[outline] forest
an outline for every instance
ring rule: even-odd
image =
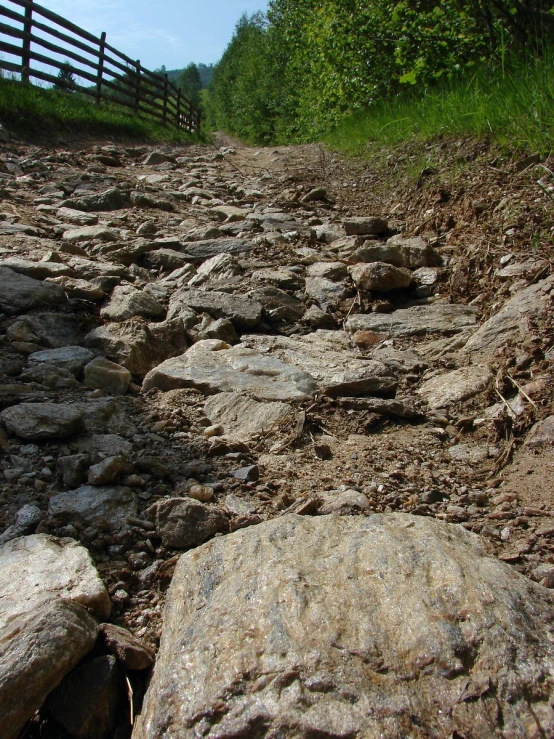
[[[369,109],[380,102],[437,89],[453,79],[470,84],[474,74],[486,68],[488,75],[503,75],[516,59],[540,59],[549,54],[554,22],[554,2],[547,0],[449,0],[439,3],[427,0],[396,1],[374,0],[271,0],[266,14],[245,15],[240,19],[232,39],[213,73],[207,111],[210,128],[226,130],[252,142],[279,143],[311,141],[332,128],[347,116]],[[526,74],[520,63],[517,74]]]

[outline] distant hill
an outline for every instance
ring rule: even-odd
[[[207,65],[199,62],[197,65],[202,83],[202,88],[207,88],[211,81],[215,65],[213,64]],[[176,70],[167,71],[170,81],[177,85],[183,69]]]

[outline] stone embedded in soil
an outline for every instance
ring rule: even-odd
[[[272,428],[291,419],[294,413],[292,405],[280,402],[258,402],[239,393],[228,393],[222,392],[208,398],[204,405],[204,412],[213,424],[222,425],[227,438],[243,441],[247,440],[253,435],[260,432],[270,432]]]
[[[94,358],[93,352],[81,346],[68,346],[59,348],[35,352],[29,356],[29,363],[47,363],[68,371],[77,378],[84,366]]]
[[[405,309],[400,309],[388,314],[358,314],[350,316],[346,324],[347,330],[352,333],[361,330],[366,330],[378,332],[385,332],[393,336],[415,336],[436,333],[455,334],[477,325],[477,310],[471,306],[436,303],[430,305],[416,306]]]
[[[269,353],[291,366],[308,373],[318,381],[320,393],[332,397],[364,395],[394,395],[397,385],[397,381],[393,372],[380,362],[363,358],[351,348],[348,335],[344,332],[320,330],[306,336],[296,337],[249,335],[242,338],[243,344],[261,353]]]
[[[404,268],[399,268],[392,265],[381,262],[374,262],[369,264],[360,264],[352,266],[348,270],[353,281],[358,288],[363,290],[383,292],[388,292],[394,290],[407,288],[411,285],[412,279],[412,275],[410,271]]]
[[[142,389],[144,393],[154,387],[167,391],[180,388],[193,387],[207,394],[239,392],[258,400],[267,401],[299,402],[310,399],[317,389],[317,383],[311,375],[271,356],[264,355],[240,345],[231,347],[217,340],[205,340],[197,343],[183,355],[166,361],[148,373],[144,380]]]
[[[343,300],[351,293],[350,289],[341,284],[322,277],[310,277],[306,279],[305,288],[307,296],[313,299],[323,311],[332,310],[338,308]]]
[[[64,233],[62,238],[69,243],[76,243],[93,240],[93,239],[106,242],[115,241],[117,238],[117,234],[114,230],[101,226],[96,225],[94,226],[87,226],[69,230]]]
[[[17,539],[0,547],[0,685],[0,710],[2,717],[2,736],[6,739],[15,739],[25,724],[40,707],[46,697],[72,668],[94,647],[97,635],[97,622],[94,618],[105,619],[110,613],[110,599],[86,550],[74,541],[42,535],[35,535]]]
[[[398,248],[402,256],[404,266],[414,270],[423,267],[436,267],[442,265],[442,258],[439,252],[426,242],[421,237],[409,238],[398,235],[390,238],[387,242],[387,247],[392,248]]]
[[[343,225],[347,235],[379,235],[387,232],[388,228],[388,224],[385,219],[378,217],[352,217],[343,221]]]
[[[535,321],[548,312],[552,305],[551,295],[554,290],[554,275],[534,284],[515,294],[499,311],[495,313],[476,330],[464,347],[464,353],[491,356],[510,341],[517,342],[524,341],[528,334],[530,321]]]
[[[185,549],[198,546],[217,533],[226,533],[229,528],[229,520],[225,513],[213,506],[202,503],[191,498],[172,498],[156,502],[146,513],[147,517],[155,523],[157,532],[165,546],[180,549]]]
[[[72,269],[66,265],[53,262],[33,261],[14,257],[3,260],[0,264],[1,267],[8,268],[17,273],[39,280],[43,280],[47,278],[53,278],[65,275],[72,275]]]
[[[100,389],[109,394],[114,395],[125,395],[129,387],[132,377],[128,369],[103,357],[97,357],[87,364],[84,369],[84,385],[89,388]]]
[[[116,655],[119,661],[123,664],[126,669],[133,670],[142,670],[146,669],[152,665],[155,658],[153,652],[128,630],[116,625],[107,623],[101,625],[100,630],[109,651]]]
[[[36,309],[61,306],[66,302],[65,294],[62,288],[56,284],[42,282],[15,272],[9,268],[0,266],[0,308],[6,315],[15,315]]]
[[[170,301],[170,308],[168,317],[172,318],[179,315],[179,309],[183,306],[200,313],[204,312],[216,319],[226,318],[232,321],[239,328],[253,328],[261,321],[262,311],[261,304],[246,297],[227,294],[222,292],[192,289],[181,289],[174,293]]]
[[[113,292],[109,302],[101,311],[101,315],[104,319],[119,322],[138,316],[146,318],[159,319],[165,317],[165,309],[155,299],[151,294],[145,291],[141,291],[131,286],[126,285],[116,287]]]
[[[68,314],[48,312],[41,312],[18,317],[7,330],[7,336],[10,341],[21,341],[28,342],[51,348],[58,348],[80,344],[82,333],[78,316],[74,314]]]
[[[524,444],[529,447],[537,447],[545,445],[554,445],[554,416],[551,415],[541,421],[537,422],[531,429]]]
[[[554,651],[551,640],[552,594],[486,554],[478,538],[461,528],[421,517],[393,514],[364,517],[310,517],[288,516],[221,537],[181,557],[169,591],[160,652],[133,739],[276,735],[306,737],[453,735],[470,726],[484,736],[529,737],[539,722],[546,736],[554,732],[554,713],[549,703],[554,685]],[[241,676],[241,691],[236,690],[237,673]],[[501,710],[502,729],[497,722]]]
[[[0,414],[0,419],[9,432],[20,438],[30,441],[36,441],[62,439],[77,435],[85,430],[84,414],[82,409],[72,405],[48,403],[23,403],[6,409]]]
[[[435,409],[447,407],[452,404],[468,399],[486,390],[493,376],[491,371],[488,367],[475,365],[461,368],[448,373],[438,375],[426,381],[417,391],[426,401],[431,408]]]
[[[124,486],[104,487],[97,487],[86,485],[74,490],[54,496],[50,499],[46,524],[49,529],[58,528],[69,524],[84,527],[93,527],[99,531],[111,533],[121,531],[127,527],[127,518],[137,516],[137,503],[135,493],[130,489]]]
[[[183,242],[181,246],[182,252],[195,262],[201,262],[221,254],[237,254],[250,251],[251,246],[247,242],[241,239],[231,238],[216,239],[191,242]]]

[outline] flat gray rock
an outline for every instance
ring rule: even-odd
[[[410,271],[405,268],[399,268],[393,265],[377,261],[369,264],[358,264],[351,267],[348,270],[353,281],[359,289],[372,291],[385,292],[409,287],[412,281],[412,276]]]
[[[19,313],[25,313],[35,309],[59,306],[66,302],[65,294],[62,288],[58,285],[42,282],[18,273],[9,268],[0,266],[0,308],[6,315],[15,315]]]
[[[110,300],[106,306],[101,310],[101,316],[105,319],[117,322],[124,321],[138,316],[146,318],[159,319],[165,317],[165,308],[148,292],[144,290],[140,290],[128,285],[116,286]]]
[[[23,403],[7,408],[0,414],[0,419],[8,431],[18,437],[30,441],[38,441],[62,439],[77,435],[85,430],[84,416],[83,409],[73,405],[48,403]]]
[[[269,401],[298,402],[310,399],[317,389],[317,383],[311,375],[288,364],[274,357],[262,354],[240,345],[232,348],[218,340],[205,340],[197,343],[183,355],[166,361],[147,374],[142,385],[143,393],[153,387],[166,391],[179,388],[194,387],[209,395],[222,392],[238,392],[258,400]]]
[[[168,595],[160,651],[133,739],[178,739],[238,737],[382,737],[467,736],[528,738],[537,726],[532,717],[539,717],[543,736],[554,734],[554,717],[550,704],[554,683],[554,648],[550,637],[554,602],[553,594],[485,553],[480,539],[463,528],[405,514],[369,516],[288,516],[215,539],[180,558]]]
[[[110,613],[110,599],[86,550],[73,540],[56,538],[44,535],[36,535],[16,539],[0,547],[0,693],[0,712],[2,716],[2,738],[15,739],[25,724],[41,706],[45,698],[94,646],[97,636],[97,619],[105,619]]]
[[[170,499],[158,501],[145,514],[155,523],[157,532],[165,546],[182,549],[198,546],[217,533],[227,533],[229,528],[229,521],[228,516],[215,506],[206,505],[192,498],[170,498]]]
[[[320,330],[306,336],[298,337],[251,335],[243,337],[242,344],[262,354],[268,354],[281,360],[292,367],[308,373],[317,380],[320,392],[331,397],[367,395],[394,395],[398,383],[393,372],[381,362],[365,358],[351,348],[348,335],[344,332]]]
[[[418,394],[424,398],[429,406],[434,409],[445,408],[452,404],[466,400],[485,390],[494,376],[488,367],[475,365],[461,368],[453,371],[435,376],[428,380],[417,390]]]
[[[63,347],[79,345],[83,336],[79,317],[74,314],[47,312],[42,312],[19,317],[8,329],[7,334],[10,341],[20,341],[34,343],[53,349]]]
[[[102,532],[117,532],[127,527],[127,518],[137,516],[137,502],[134,492],[130,489],[122,486],[104,487],[97,487],[90,485],[86,485],[73,490],[50,498],[47,523],[50,528],[62,527],[67,524],[77,525],[85,528],[91,526]]]
[[[435,303],[430,305],[414,306],[410,308],[397,310],[389,314],[376,313],[352,315],[348,320],[346,326],[349,332],[354,333],[359,330],[366,330],[387,333],[394,336],[425,335],[435,333],[454,334],[475,326],[477,322],[477,309],[467,306]]]
[[[40,364],[44,363],[54,365],[59,368],[67,370],[76,377],[78,376],[85,365],[89,362],[94,359],[95,355],[90,350],[80,346],[70,346],[66,347],[35,352],[28,357],[31,364]]]
[[[182,243],[181,248],[184,254],[188,255],[193,261],[204,261],[220,254],[236,254],[249,251],[251,247],[249,243],[241,239],[231,238],[222,238],[220,239],[215,239]]]
[[[509,342],[520,342],[528,336],[530,319],[536,319],[548,312],[552,305],[551,294],[554,289],[554,275],[536,284],[532,285],[517,293],[496,313],[491,316],[471,337],[464,347],[464,352],[473,355],[490,356]]]
[[[35,279],[41,280],[63,276],[71,275],[74,273],[68,265],[54,262],[49,262],[35,261],[13,257],[4,260],[0,263],[0,267],[8,268],[17,273],[22,274]]]
[[[222,292],[193,289],[181,289],[174,293],[170,301],[168,317],[172,318],[178,315],[182,307],[188,308],[200,313],[204,312],[215,318],[229,318],[237,327],[248,328],[254,327],[261,321],[262,309],[261,304],[246,297],[234,295]]]
[[[338,308],[343,300],[352,292],[342,284],[323,277],[308,277],[305,282],[305,286],[306,294],[315,301],[323,311]]]
[[[63,235],[63,240],[69,243],[76,243],[94,240],[99,240],[105,242],[115,241],[119,234],[115,231],[106,227],[98,225],[94,225],[92,226],[85,226],[78,228],[66,230]]]
[[[280,402],[259,402],[238,393],[226,393],[222,392],[207,399],[204,406],[204,412],[213,425],[223,425],[225,436],[231,439],[243,441],[260,432],[268,432],[276,425],[292,418],[294,411],[291,405]]]

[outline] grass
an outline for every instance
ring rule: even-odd
[[[108,135],[135,138],[143,140],[183,143],[199,140],[195,137],[170,126],[165,127],[160,123],[151,118],[134,116],[124,108],[104,101],[101,106],[97,106],[93,100],[83,95],[66,93],[0,78],[0,120],[8,130],[18,135],[33,139],[41,139],[63,135],[83,134],[90,135]]]
[[[441,136],[461,136],[486,137],[497,143],[518,149],[548,153],[553,149],[554,137],[554,49],[539,59],[517,59],[496,68],[484,67],[475,71],[471,77],[448,80],[424,91],[408,90],[394,99],[380,102],[347,118],[325,137],[324,141],[332,148],[356,156],[367,154],[371,144],[392,145],[412,139],[426,141]]]

